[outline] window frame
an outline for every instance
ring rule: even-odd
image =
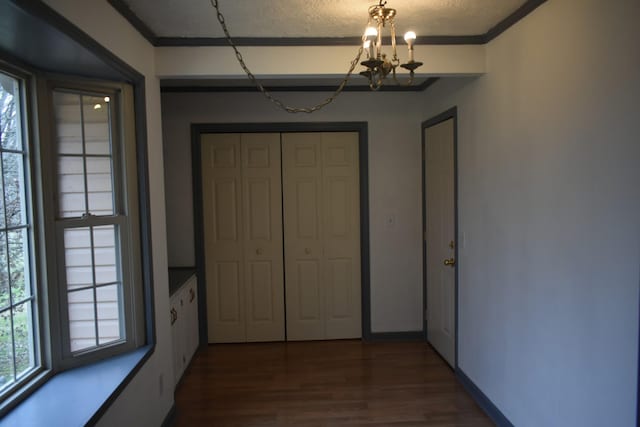
[[[21,136],[23,147],[23,172],[25,183],[25,211],[28,233],[29,271],[33,301],[32,306],[32,319],[34,354],[34,367],[31,372],[7,388],[0,396],[0,417],[5,407],[11,407],[20,401],[22,394],[28,393],[37,387],[51,375],[49,351],[47,351],[49,339],[47,318],[48,308],[47,293],[43,286],[42,260],[46,257],[42,251],[41,240],[42,226],[39,220],[41,211],[38,196],[41,192],[39,169],[39,160],[37,139],[36,116],[35,109],[37,105],[35,76],[26,70],[0,59],[0,72],[18,80],[20,97],[19,101]]]
[[[41,112],[39,119],[41,146],[40,159],[42,173],[51,178],[43,181],[45,225],[52,237],[45,240],[48,252],[55,255],[47,257],[47,275],[55,280],[55,290],[51,289],[50,319],[59,341],[51,340],[52,366],[56,372],[98,361],[102,359],[131,351],[145,344],[145,310],[143,298],[143,280],[141,268],[142,256],[140,241],[140,219],[137,161],[133,88],[129,84],[98,80],[66,75],[39,74],[38,104]],[[57,161],[59,156],[53,100],[53,91],[87,95],[110,96],[111,100],[112,167],[114,199],[114,218],[119,214],[123,217],[120,221],[110,221],[100,216],[85,218],[59,218],[58,213]],[[88,225],[106,225],[117,224],[120,228],[123,307],[125,338],[112,344],[77,352],[71,352],[64,258],[64,244],[63,237],[64,223],[76,222]]]

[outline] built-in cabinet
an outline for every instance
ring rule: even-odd
[[[312,133],[243,133],[205,134],[201,136],[204,242],[209,343],[356,338],[361,336],[361,305],[358,134],[354,132],[316,132]]]
[[[170,306],[171,326],[173,346],[173,355],[175,380],[175,384],[178,383],[196,351],[199,344],[197,279],[194,274],[190,279],[185,282],[170,298]]]

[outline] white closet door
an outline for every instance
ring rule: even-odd
[[[321,166],[321,133],[287,133],[282,135],[283,180],[285,247],[286,300],[287,322],[287,340],[320,340],[325,338],[323,276],[322,262],[323,252],[321,230],[322,171]]]
[[[241,140],[242,154],[242,174],[243,188],[245,284],[246,329],[246,341],[280,341],[285,340],[282,220],[280,133],[262,134],[242,134]]]
[[[243,253],[242,193],[241,139],[239,134],[206,134],[201,136],[202,148],[203,218],[205,238],[205,267],[207,291],[207,311],[209,342],[244,342],[246,338]]]
[[[326,339],[361,338],[361,298],[360,255],[359,171],[358,152],[358,134],[354,132],[322,133],[323,198],[322,203],[324,256],[323,260],[325,300]]]
[[[360,279],[359,190],[358,176],[357,133],[287,133],[282,136],[286,292],[287,340],[311,340],[361,337]]]

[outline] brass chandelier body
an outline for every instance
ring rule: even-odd
[[[374,5],[369,8],[369,25],[362,39],[363,43],[359,47],[357,54],[343,79],[331,96],[311,107],[292,107],[287,105],[282,101],[271,94],[254,75],[247,66],[242,55],[233,40],[226,25],[225,18],[220,9],[219,0],[209,0],[216,13],[216,17],[225,35],[226,40],[234,51],[237,60],[249,79],[253,82],[258,90],[270,101],[279,108],[288,113],[312,113],[321,109],[335,100],[344,89],[362,56],[363,52],[367,50],[367,60],[360,63],[368,69],[359,73],[369,79],[369,85],[372,90],[377,90],[381,87],[386,76],[391,73],[396,84],[401,84],[396,77],[396,68],[399,66],[409,71],[409,79],[405,86],[411,85],[414,77],[414,70],[423,64],[413,60],[413,45],[416,35],[410,31],[404,35],[409,49],[409,59],[408,63],[400,64],[396,49],[396,39],[394,19],[397,10],[386,7],[386,1],[380,0],[378,5]],[[391,30],[392,59],[388,61],[386,54],[382,53],[382,30],[388,26]],[[372,26],[375,21],[376,27]]]
[[[369,85],[372,90],[378,90],[383,84],[385,78],[391,73],[396,84],[401,84],[396,77],[396,68],[399,66],[409,71],[409,79],[405,86],[409,86],[413,83],[414,71],[423,64],[414,60],[413,55],[413,44],[416,37],[415,33],[410,31],[405,34],[405,41],[407,42],[409,51],[409,61],[401,65],[397,54],[396,37],[396,30],[394,20],[396,13],[395,9],[386,7],[387,1],[380,0],[378,5],[374,5],[369,8],[369,23],[367,28],[363,37],[363,47],[367,53],[368,59],[360,64],[368,68],[359,74],[369,79]],[[382,32],[385,27],[390,28],[390,35],[392,50],[392,54],[391,59],[388,59],[386,54],[382,52]]]

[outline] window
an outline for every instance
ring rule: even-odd
[[[59,371],[124,352],[145,344],[145,336],[139,206],[132,89],[129,85],[79,79],[59,80],[35,79],[38,123],[28,123],[30,116],[25,107],[27,82],[0,63],[0,166],[3,174],[0,183],[0,415],[26,390]],[[38,128],[38,139],[30,139],[26,129]]]
[[[32,283],[32,230],[29,197],[30,190],[27,175],[29,156],[24,138],[23,107],[23,84],[20,79],[0,71],[0,168],[2,172],[2,178],[0,182],[0,392],[5,393],[26,380],[37,366],[37,345],[35,329],[36,298]]]
[[[43,155],[43,162],[49,162],[50,170],[55,177],[48,183],[53,199],[49,211],[55,225],[57,284],[61,310],[59,314],[61,342],[61,366],[71,366],[81,359],[95,359],[140,345],[144,339],[141,278],[137,207],[137,185],[127,185],[127,176],[136,176],[133,128],[133,118],[125,113],[132,102],[131,88],[126,85],[92,82],[85,84],[79,82],[53,81],[48,83],[48,92],[44,98],[50,107],[49,126],[53,137]]]
[[[114,153],[117,143],[113,129],[114,108],[111,99],[115,94],[101,95],[54,90],[52,98],[55,118],[57,150],[57,216],[58,240],[62,246],[60,253],[64,255],[64,268],[61,276],[67,308],[69,337],[69,352],[74,353],[90,350],[122,341],[127,336],[123,314],[121,232],[126,226],[127,219],[116,196],[118,192],[114,171],[118,169]]]

